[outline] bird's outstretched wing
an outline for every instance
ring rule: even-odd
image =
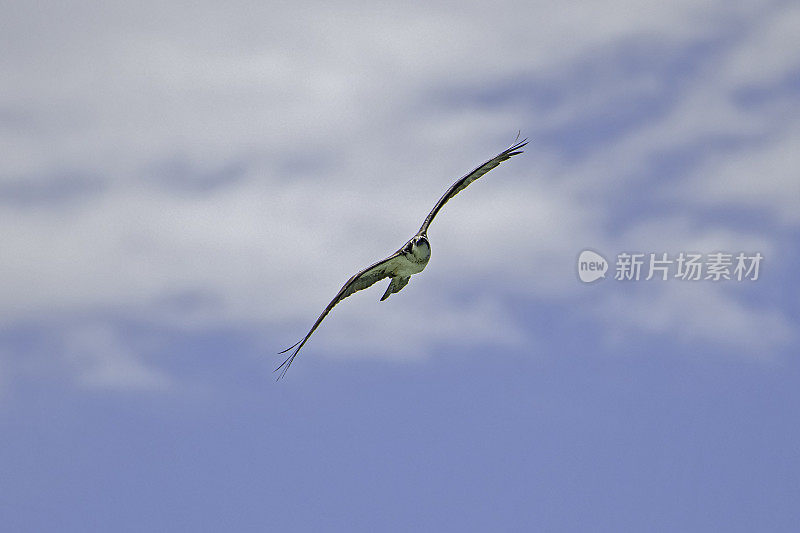
[[[428,227],[438,212],[449,200],[476,180],[496,167],[502,162],[517,154],[523,153],[522,149],[527,143],[527,138],[517,142],[502,152],[477,167],[459,179],[447,190],[427,216],[418,233],[423,234],[427,231]]]
[[[292,346],[280,352],[281,354],[293,350],[292,354],[274,371],[281,371],[278,377],[278,380],[285,375],[299,351],[329,312],[342,300],[358,291],[368,288],[377,282],[392,275],[397,267],[396,260],[401,254],[401,250],[386,258],[362,270],[351,277],[344,285],[320,315],[306,336]]]

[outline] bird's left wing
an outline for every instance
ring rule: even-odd
[[[507,160],[513,156],[524,152],[521,150],[527,143],[527,139],[523,139],[522,141],[516,142],[511,146],[494,157],[488,160],[471,171],[452,184],[451,186],[439,200],[426,218],[418,233],[422,234],[426,233],[428,227],[441,208],[453,197],[472,183],[496,167],[502,162]]]
[[[400,250],[386,258],[358,272],[348,280],[320,315],[306,336],[295,344],[279,353],[284,353],[294,349],[291,354],[275,371],[282,370],[278,378],[279,379],[285,375],[299,351],[329,312],[342,300],[358,291],[368,288],[377,282],[392,275],[396,268],[396,260],[401,254]]]

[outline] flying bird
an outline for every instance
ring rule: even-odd
[[[368,288],[377,282],[388,277],[390,282],[380,301],[386,300],[391,294],[398,292],[408,284],[411,276],[420,272],[425,268],[430,258],[431,250],[426,233],[435,216],[448,201],[476,180],[513,156],[524,152],[520,149],[527,144],[527,139],[518,142],[519,134],[514,144],[497,155],[483,163],[453,183],[428,214],[418,232],[398,250],[388,257],[365,268],[351,277],[321,313],[307,334],[298,342],[279,353],[292,352],[275,371],[281,371],[277,379],[283,378],[300,350],[330,311],[342,300],[358,291]]]

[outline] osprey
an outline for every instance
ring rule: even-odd
[[[524,152],[520,149],[527,144],[527,139],[518,142],[519,134],[514,144],[494,157],[485,162],[453,183],[430,212],[417,233],[398,250],[388,257],[358,272],[349,279],[323,311],[304,338],[280,353],[285,353],[294,350],[275,371],[283,369],[277,378],[279,379],[285,375],[299,351],[328,314],[340,301],[356,292],[367,288],[386,277],[390,278],[390,282],[380,301],[386,300],[391,294],[398,292],[408,284],[411,276],[422,271],[430,259],[431,249],[426,233],[429,226],[436,215],[449,200],[473,182],[511,157]]]

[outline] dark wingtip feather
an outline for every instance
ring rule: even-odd
[[[521,148],[528,144],[528,139],[526,138],[521,141],[517,143],[515,143],[508,149],[511,150],[516,150]]]
[[[517,142],[519,134],[516,141],[508,148],[502,153],[503,156],[510,157],[524,152],[520,149],[528,144],[528,137],[525,138],[521,141]]]
[[[284,377],[288,370],[303,344],[302,344],[304,339],[302,339],[296,343],[288,348],[277,353],[281,354],[285,353],[293,349],[295,349],[293,353],[284,360],[278,367],[273,370],[273,372],[279,372],[283,367],[283,371],[277,376],[276,381],[277,381]]]
[[[273,372],[277,372],[283,369],[275,380],[278,381],[283,378],[291,365],[292,361],[296,356],[299,350],[298,349],[283,361],[278,367],[273,370]]]
[[[301,341],[302,343],[302,338],[301,340],[297,342],[293,345],[279,352],[276,353],[281,354],[288,352],[297,346]]]

